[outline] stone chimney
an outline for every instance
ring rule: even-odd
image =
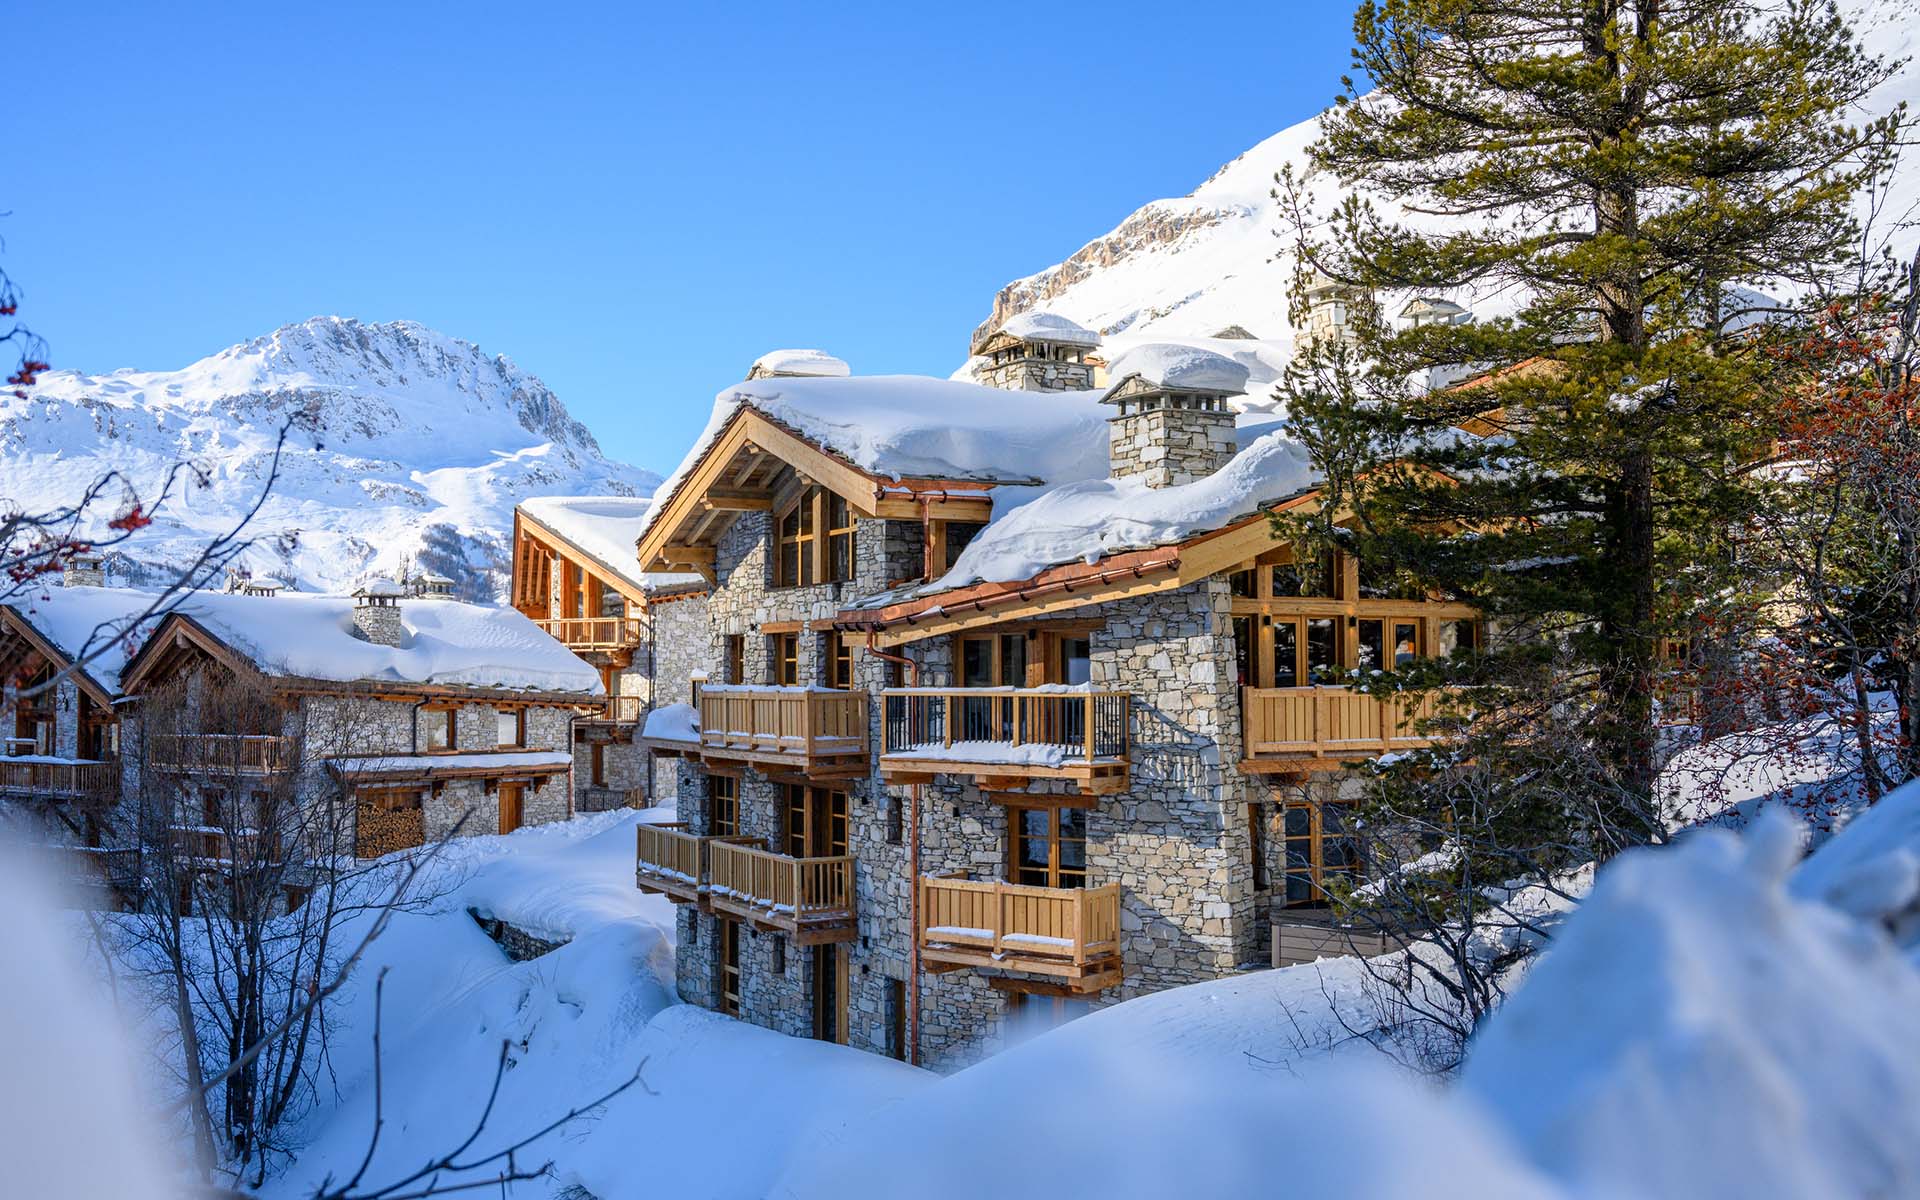
[[[831,377],[842,378],[850,375],[850,368],[845,361],[817,349],[782,349],[767,353],[753,363],[747,376],[748,381],[770,378],[795,377]]]
[[[1112,364],[1112,382],[1101,400],[1119,411],[1110,421],[1110,475],[1117,479],[1139,479],[1154,488],[1190,483],[1217,472],[1237,454],[1236,415],[1228,399],[1245,391],[1248,369],[1223,355],[1190,346],[1156,343],[1133,347]]]
[[[62,587],[88,586],[93,587],[106,587],[106,577],[102,557],[94,554],[77,554],[68,558],[62,565]]]
[[[1354,338],[1351,308],[1354,303],[1367,295],[1366,290],[1357,286],[1340,283],[1317,271],[1306,290],[1308,309],[1307,341],[1324,342],[1335,340],[1350,341]]]
[[[378,580],[354,591],[355,605],[353,615],[356,635],[371,643],[395,647],[403,645],[405,629],[401,618],[400,601],[405,594],[404,586],[388,580]]]
[[[1029,311],[1010,316],[997,330],[976,339],[970,352],[986,361],[976,368],[976,377],[984,384],[1008,390],[1043,391],[1088,390],[1095,386],[1093,354],[1101,342],[1098,334],[1053,313]]]

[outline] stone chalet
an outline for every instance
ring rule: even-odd
[[[51,839],[136,858],[163,843],[216,872],[248,857],[372,857],[458,834],[499,833],[572,815],[572,729],[578,717],[603,712],[606,699],[597,672],[514,610],[410,596],[399,584],[374,583],[350,598],[269,591],[195,592],[143,621],[159,597],[130,589],[77,586],[0,609],[0,647],[12,679],[30,685],[66,669],[67,678],[0,715],[20,738],[0,764],[0,786],[16,811],[40,809]],[[337,821],[245,818],[283,796],[292,814],[329,807]]]
[[[1421,743],[1418,713],[1338,686],[1347,672],[1476,644],[1479,628],[1470,609],[1399,594],[1350,557],[1298,564],[1268,514],[1318,498],[1302,449],[1239,415],[1249,371],[1232,357],[1188,344],[1135,345],[1114,356],[1101,389],[1090,386],[1100,339],[1056,316],[1013,321],[976,343],[975,383],[911,376],[854,377],[819,352],[780,352],[719,396],[709,426],[642,518],[634,542],[637,571],[697,573],[708,584],[703,618],[657,636],[656,659],[693,664],[688,700],[654,706],[638,745],[674,762],[678,826],[640,829],[637,883],[678,900],[679,991],[685,1000],[773,1028],[950,1069],[1001,1045],[1011,1018],[1048,1023],[1137,994],[1235,973],[1274,955],[1274,925],[1324,905],[1330,880],[1362,870],[1344,837],[1345,763]]]
[[[530,497],[515,508],[511,597],[514,607],[596,669],[606,696],[601,708],[583,715],[574,725],[575,807],[582,812],[648,804],[656,791],[647,756],[634,743],[635,733],[656,705],[689,703],[691,681],[705,656],[688,657],[705,642],[707,585],[700,573],[639,571],[632,549],[652,501],[640,497]]]

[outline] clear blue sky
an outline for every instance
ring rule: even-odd
[[[819,345],[866,372],[950,372],[1001,284],[1055,263],[1150,199],[1188,192],[1234,155],[1326,104],[1348,59],[1350,5],[1331,3],[1182,4],[884,5],[357,3],[249,5],[33,3],[9,14],[6,39],[14,51],[9,168],[0,190],[5,258],[57,368],[173,367],[316,313],[418,321],[511,357],[546,380],[614,456],[665,472],[704,421],[714,395],[768,348]]]

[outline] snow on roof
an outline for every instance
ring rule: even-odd
[[[1100,344],[1101,339],[1099,334],[1063,316],[1043,311],[1029,311],[1016,314],[1005,321],[996,332],[1023,340],[1092,347]]]
[[[353,596],[358,597],[383,598],[401,598],[408,595],[407,589],[401,583],[388,579],[376,579],[354,591]]]
[[[749,377],[764,375],[781,376],[848,377],[851,372],[848,364],[843,360],[817,349],[778,349],[763,355],[752,364]]]
[[[635,546],[654,503],[651,498],[620,496],[559,496],[527,498],[518,506],[528,516],[605,564],[630,584],[648,591],[703,584],[702,576],[689,573],[641,572]]]
[[[1312,487],[1318,480],[1304,447],[1276,433],[1260,437],[1214,474],[1191,483],[1152,489],[1139,479],[1091,479],[1055,488],[992,523],[973,538],[947,574],[919,593],[923,595],[980,582],[1010,582],[1030,578],[1049,567],[1080,561],[1090,563],[1117,553],[1171,544],[1223,527],[1269,504]]]
[[[1246,390],[1250,376],[1249,367],[1226,356],[1194,345],[1169,342],[1151,342],[1135,346],[1119,356],[1109,368],[1109,395],[1124,382],[1136,376],[1155,388],[1237,394]]]
[[[887,478],[914,477],[1024,485],[1039,481],[1055,484],[1104,476],[1108,468],[1108,409],[1101,408],[1097,391],[1021,392],[926,376],[898,375],[837,378],[771,378],[735,384],[718,393],[707,428],[656,495],[657,505],[641,524],[643,532],[739,409],[748,406],[868,472]]]
[[[352,598],[309,594],[270,597],[195,591],[174,610],[191,619],[268,674],[346,682],[371,681],[522,690],[600,693],[599,674],[516,610],[441,599],[411,599],[398,607],[404,627],[404,644],[392,648],[355,637]]]
[[[14,598],[6,603],[71,661],[96,650],[100,653],[82,668],[105,688],[117,690],[122,670],[141,640],[159,621],[151,617],[136,630],[136,620],[158,600],[157,594],[125,588],[71,586]]]

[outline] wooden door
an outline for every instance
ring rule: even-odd
[[[505,834],[510,833],[520,828],[523,822],[523,810],[524,784],[500,784],[497,790],[499,802],[500,824],[500,833]]]
[[[843,1044],[847,1043],[847,1014],[848,958],[845,945],[822,945],[814,948],[812,959],[812,979],[814,1034],[816,1039]]]

